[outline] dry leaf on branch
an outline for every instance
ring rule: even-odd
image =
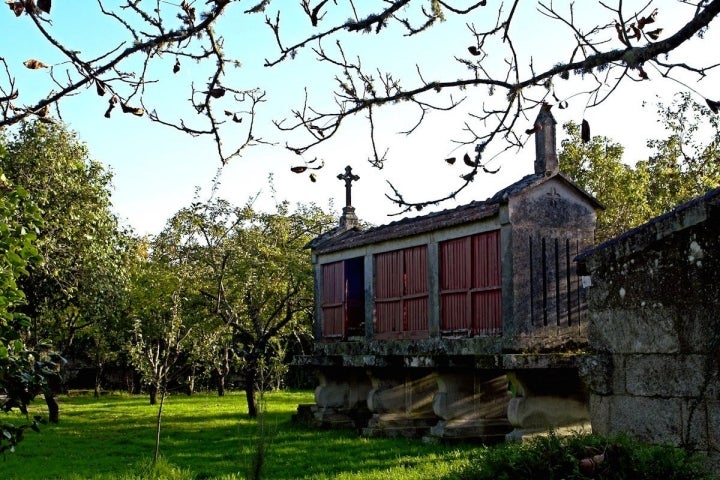
[[[17,2],[8,2],[8,4],[11,10],[13,10],[14,14],[18,17],[24,12],[25,7],[23,2],[15,1]]]
[[[37,8],[44,12],[48,14],[50,13],[51,5],[51,0],[37,0]]]
[[[475,56],[479,56],[481,53],[475,46],[471,46],[467,48],[470,54]]]
[[[542,125],[539,123],[535,123],[532,129],[527,129],[525,132],[526,134],[531,135],[540,131],[541,129],[542,131]]]
[[[311,173],[309,176],[311,182],[315,183],[317,179],[317,178],[315,173]]]
[[[656,8],[648,17],[641,17],[638,22],[638,28],[642,30],[647,24],[654,23],[655,21],[655,16],[657,15],[658,11]]]
[[[468,166],[473,167],[475,166],[475,163],[467,153],[466,153],[463,158],[464,163]]]
[[[173,67],[173,73],[175,74],[179,72],[181,67],[179,60],[180,59],[176,59],[175,63]]]
[[[584,119],[582,120],[581,129],[581,138],[584,143],[586,143],[590,141],[590,127],[588,121]]]
[[[455,157],[445,158],[445,162],[451,165],[453,165],[455,163],[456,159]]]
[[[295,173],[302,173],[306,171],[308,167],[304,166],[293,166],[295,167],[291,167],[291,171]]]
[[[214,98],[219,98],[225,95],[226,91],[224,88],[221,88],[217,87],[219,88],[214,88],[208,91],[202,93],[208,94]]]
[[[49,112],[49,106],[47,105],[45,105],[35,112],[35,113],[37,116],[42,118],[47,116]]]
[[[130,113],[137,116],[141,116],[144,114],[144,110],[142,108],[129,106],[127,104],[123,104],[121,105],[123,113]]]
[[[29,69],[35,69],[46,68],[49,66],[38,60],[34,59],[29,59],[23,62],[23,64]]]
[[[14,100],[18,98],[19,94],[19,90],[17,90],[8,95],[9,96],[0,97],[0,102],[4,102]]]
[[[662,28],[658,28],[658,29],[653,30],[646,33],[648,37],[649,37],[653,40],[658,40],[660,35],[663,30]]]

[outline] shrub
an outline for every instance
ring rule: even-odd
[[[675,447],[644,444],[623,435],[608,437],[580,434],[564,437],[552,433],[520,443],[509,443],[480,449],[458,477],[464,480],[475,480],[556,479],[568,480],[585,479],[618,480],[622,479],[645,480],[657,479],[670,480],[709,480],[716,477],[704,469],[701,458]]]

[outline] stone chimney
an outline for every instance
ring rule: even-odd
[[[557,173],[559,170],[559,163],[556,151],[556,122],[550,111],[551,106],[544,102],[535,123],[536,157],[534,167],[536,174],[543,174],[547,176]]]

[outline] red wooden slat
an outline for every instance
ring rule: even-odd
[[[483,335],[491,335],[501,333],[502,326],[501,323],[501,290],[492,290],[473,293],[473,298],[474,328],[477,333]]]
[[[427,246],[422,246],[404,250],[404,272],[406,280],[406,287],[404,293],[406,295],[426,294],[428,290],[427,263]]]
[[[466,329],[470,322],[468,315],[468,310],[466,306],[466,300],[467,294],[463,291],[462,293],[446,294],[441,296],[441,310],[443,313],[443,321],[441,327],[442,330],[447,330],[452,331]]]

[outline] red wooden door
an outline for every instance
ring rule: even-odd
[[[500,334],[502,330],[501,285],[500,240],[499,230],[441,242],[440,247],[440,284],[441,306],[441,330],[446,333],[471,334]]]
[[[376,315],[375,336],[379,338],[406,338],[427,336],[428,326],[428,290],[427,245],[379,254],[375,256],[375,311]]]
[[[345,290],[344,261],[321,265],[322,269],[323,283],[321,304],[322,314],[322,334],[323,338],[336,338],[344,336],[344,324],[345,314],[344,310]]]

